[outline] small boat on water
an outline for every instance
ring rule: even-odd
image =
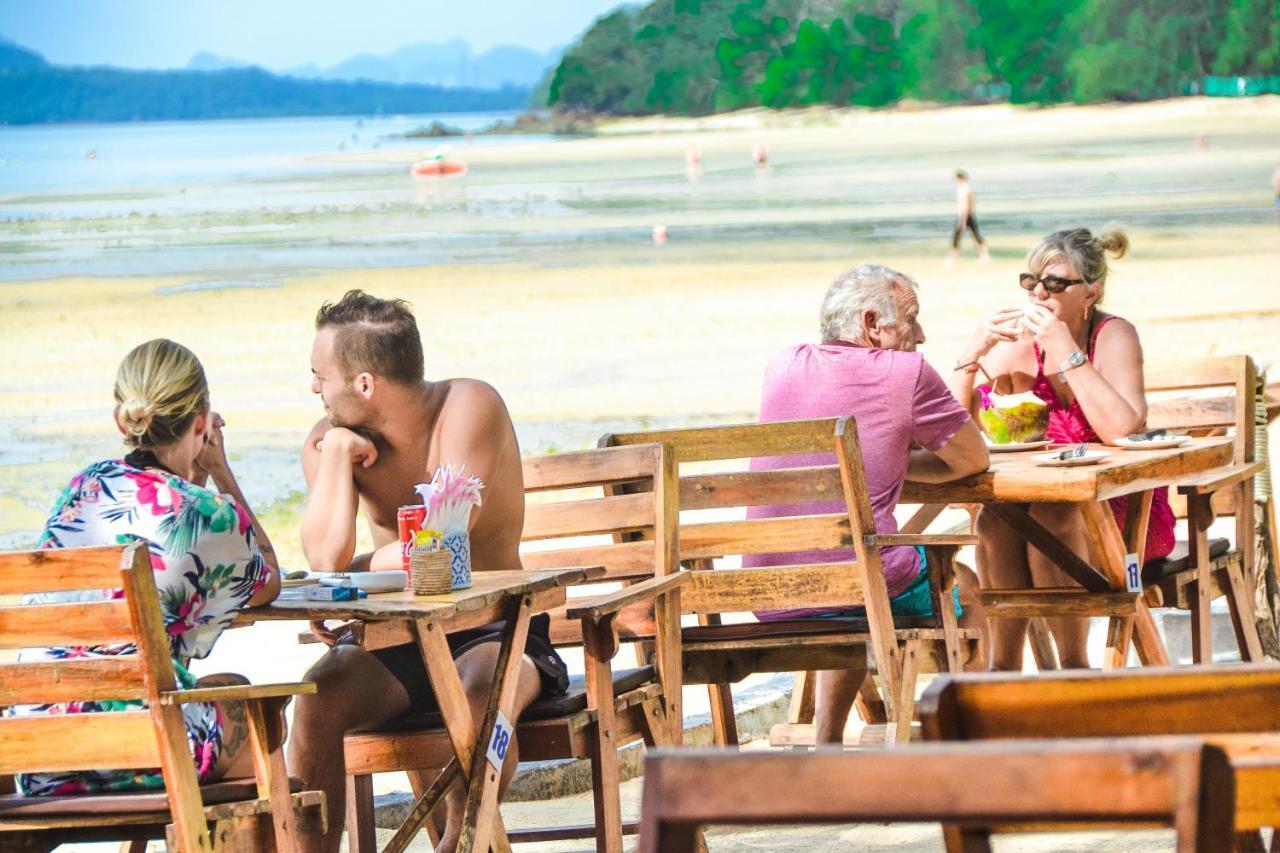
[[[462,175],[467,172],[467,165],[464,161],[456,159],[449,159],[442,157],[435,157],[418,161],[412,164],[411,172],[414,176],[431,177],[445,177]]]

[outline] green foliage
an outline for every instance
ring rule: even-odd
[[[526,105],[529,90],[520,88],[487,91],[414,85],[393,85],[370,82],[317,81],[277,76],[256,68],[208,72],[46,67],[0,71],[0,123],[15,124],[70,121],[116,121],[439,112],[511,109]]]
[[[943,102],[977,101],[1004,92],[1015,104],[1168,97],[1198,86],[1206,75],[1263,75],[1280,73],[1280,4],[1275,0],[654,0],[644,7],[625,7],[600,19],[566,55],[553,76],[549,100],[552,105],[602,112],[695,114],[759,106],[779,108],[817,104],[882,106],[906,97]]]

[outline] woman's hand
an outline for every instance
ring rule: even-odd
[[[1016,341],[1018,336],[1017,320],[1023,313],[1017,308],[999,310],[983,321],[975,331],[963,350],[958,363],[965,364],[974,362],[986,355],[999,343]]]
[[[202,479],[211,475],[216,483],[230,470],[226,455],[222,430],[225,425],[224,419],[216,411],[209,414],[209,426],[204,435],[204,445],[194,461],[195,475]]]
[[[323,456],[338,454],[346,459],[352,464],[358,464],[367,469],[377,460],[377,450],[373,442],[358,433],[345,428],[336,427],[327,431],[315,444],[316,448]]]
[[[1045,353],[1047,363],[1056,364],[1062,361],[1079,348],[1069,328],[1049,309],[1042,305],[1031,305],[1021,322]]]

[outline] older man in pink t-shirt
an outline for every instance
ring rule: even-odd
[[[761,422],[852,415],[856,419],[873,513],[878,533],[898,532],[893,513],[907,475],[916,481],[945,482],[985,470],[989,462],[985,443],[965,408],[952,397],[942,379],[915,349],[924,342],[915,282],[903,274],[879,265],[864,265],[840,275],[825,294],[820,316],[822,343],[791,346],[775,355],[766,370],[760,416]],[[815,723],[819,742],[839,742],[854,698],[866,674],[865,670],[819,672],[817,680]],[[920,554],[912,547],[891,547],[881,550],[886,582],[895,612],[911,613],[928,600]],[[852,549],[751,556],[743,559],[747,567],[853,560]],[[844,510],[843,501],[753,508],[748,517],[759,518]],[[834,453],[753,459],[752,470],[834,464]],[[855,615],[832,607],[759,613],[762,620],[802,617]]]

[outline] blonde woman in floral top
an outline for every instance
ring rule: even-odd
[[[227,463],[222,436],[222,418],[211,411],[203,367],[190,351],[172,341],[157,339],[133,349],[122,362],[115,381],[116,421],[130,451],[123,459],[97,462],[76,475],[56,502],[39,540],[39,548],[95,546],[143,541],[147,543],[176,670],[187,688],[196,684],[186,668],[191,659],[205,657],[240,608],[271,602],[279,591],[279,575],[269,541],[248,506]],[[183,706],[189,741],[200,782],[253,773],[244,746],[248,730],[240,703],[191,703]],[[26,795],[57,795],[158,788],[164,785],[157,767],[100,771],[28,774],[18,777],[19,790]],[[132,653],[133,646],[24,649],[23,659],[55,659]],[[139,701],[85,702],[13,709],[17,714],[98,712],[140,707]],[[29,604],[82,601],[122,596],[122,590],[29,595]],[[234,683],[240,676],[216,675],[200,680],[201,685]]]

